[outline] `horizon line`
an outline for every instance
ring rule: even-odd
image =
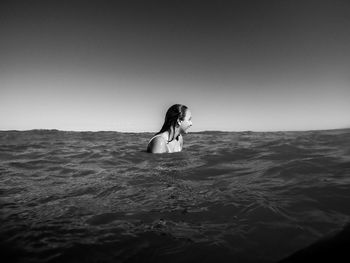
[[[189,132],[188,134],[195,133],[207,133],[212,132],[231,133],[229,132],[235,133],[250,132],[254,133],[267,132],[298,132],[319,131],[324,131],[345,130],[350,129],[350,127],[344,127],[343,128],[339,128],[317,129],[295,130],[234,130],[236,131],[230,130],[205,130]],[[126,133],[157,133],[157,131],[128,131],[106,130],[93,130],[95,131],[89,130],[63,130],[52,128],[54,129],[44,128],[37,128],[33,129],[14,129],[4,130],[0,129],[0,132],[20,132],[41,131],[49,131],[70,132],[105,132]]]

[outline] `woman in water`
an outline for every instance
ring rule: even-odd
[[[182,150],[183,142],[182,135],[187,133],[187,131],[192,125],[192,118],[191,113],[188,108],[184,105],[179,104],[175,104],[169,108],[166,114],[164,123],[160,131],[153,136],[150,141],[147,148],[147,152],[154,153],[167,153],[178,152]]]

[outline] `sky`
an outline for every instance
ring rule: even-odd
[[[192,111],[193,131],[213,130],[232,131],[275,131],[350,128],[350,1],[281,0],[271,1],[213,1],[195,0],[151,1],[19,1],[13,0],[0,2],[0,130],[58,129],[63,130],[90,131],[155,132],[161,128],[167,109],[175,103],[184,104]]]

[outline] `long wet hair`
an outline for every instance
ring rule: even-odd
[[[167,142],[172,142],[170,141],[174,140],[174,136],[175,128],[177,124],[177,120],[184,120],[186,114],[187,106],[180,104],[174,104],[167,110],[164,123],[160,131],[157,133],[155,134],[157,135],[166,131],[169,131],[169,135],[170,135],[170,131],[173,130],[173,135],[172,139]]]

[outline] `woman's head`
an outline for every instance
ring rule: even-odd
[[[167,110],[164,123],[161,129],[158,133],[158,134],[166,131],[171,131],[172,129],[174,132],[176,128],[180,128],[179,129],[180,134],[187,133],[188,127],[189,129],[192,125],[192,120],[191,113],[185,105],[177,104],[176,104],[172,106]],[[173,137],[170,141],[174,139]]]

